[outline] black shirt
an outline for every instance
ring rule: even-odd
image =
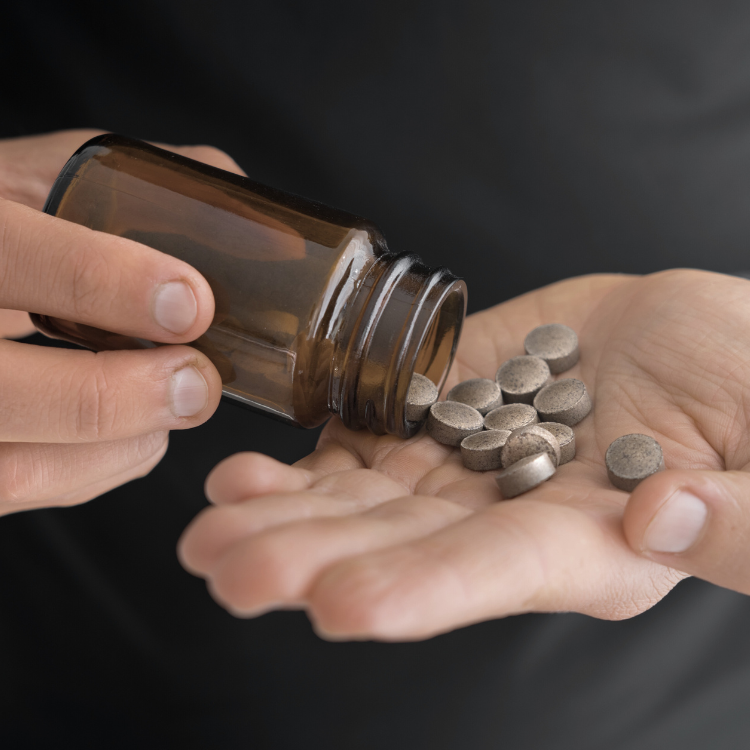
[[[99,127],[155,141],[214,144],[229,152],[254,179],[369,217],[381,225],[393,250],[417,252],[430,265],[446,265],[467,279],[473,311],[566,276],[599,271],[643,273],[680,265],[737,273],[750,268],[745,245],[750,234],[750,5],[730,0],[419,2],[384,0],[378,4],[169,0],[59,3],[26,0],[5,8],[0,32],[0,137],[75,127]],[[750,735],[750,648],[746,634],[748,599],[697,581],[684,582],[654,609],[630,621],[610,623],[572,614],[520,616],[476,625],[418,644],[326,643],[314,636],[303,614],[278,612],[248,622],[230,617],[177,562],[173,548],[182,529],[204,504],[202,481],[216,461],[239,450],[259,450],[291,462],[313,449],[316,433],[298,432],[227,404],[203,427],[173,434],[168,455],[151,475],[80,507],[29,512],[0,518],[0,746],[12,748],[214,748],[406,750],[736,748]]]

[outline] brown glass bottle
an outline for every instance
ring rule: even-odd
[[[72,156],[55,182],[44,210],[58,217],[98,230],[135,240],[186,261],[206,277],[214,293],[217,311],[208,332],[191,344],[209,356],[221,374],[224,394],[250,407],[302,427],[315,427],[334,413],[352,430],[367,426],[374,432],[410,436],[419,426],[405,420],[405,403],[412,372],[422,373],[441,386],[454,355],[466,306],[466,285],[445,269],[427,269],[415,255],[389,253],[383,236],[371,222],[123,136],[107,134],[88,141]],[[42,332],[98,350],[149,347],[152,343],[48,316],[31,316]]]

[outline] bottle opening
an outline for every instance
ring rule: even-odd
[[[458,290],[452,290],[438,309],[425,336],[424,341],[420,343],[413,372],[423,375],[435,383],[439,390],[442,388],[453,360],[458,340],[461,322],[464,315],[465,303],[465,294]]]
[[[335,379],[331,408],[350,429],[368,428],[376,434],[392,434],[406,438],[417,432],[422,425],[406,421],[406,400],[413,373],[424,374],[441,389],[454,357],[465,313],[467,293],[465,283],[445,269],[428,269],[414,255],[385,255],[376,262],[360,292],[358,302],[350,312],[346,348],[334,370],[341,375]]]

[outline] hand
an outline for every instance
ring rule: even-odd
[[[578,377],[588,384],[595,410],[576,427],[577,457],[546,483],[517,499],[502,502],[491,472],[477,474],[462,467],[458,451],[438,444],[423,432],[408,441],[345,430],[337,419],[327,425],[316,451],[291,468],[259,454],[238,454],[221,463],[207,479],[207,496],[216,505],[203,511],[182,536],[179,551],[184,566],[205,578],[214,597],[236,615],[248,616],[273,608],[305,607],[319,632],[329,638],[418,639],[474,622],[521,612],[571,610],[606,619],[628,618],[654,605],[684,576],[678,555],[653,555],[658,563],[636,553],[624,538],[622,520],[629,496],[608,483],[603,458],[612,440],[633,431],[649,434],[661,442],[669,471],[650,478],[637,487],[628,516],[628,538],[637,543],[648,515],[676,487],[722,487],[722,491],[701,494],[713,510],[735,505],[750,487],[747,423],[750,392],[750,283],[742,279],[694,271],[672,271],[645,277],[596,276],[567,280],[469,317],[446,389],[467,377],[492,377],[501,362],[521,352],[525,334],[541,323],[562,322],[579,332],[582,359],[575,368],[559,377]],[[749,526],[745,510],[741,538],[731,538],[730,521],[718,519],[725,537],[701,541],[715,551],[722,542],[742,551]]]
[[[18,338],[33,332],[26,310],[43,313],[173,345],[150,350],[97,353],[39,347],[2,339],[0,345],[0,514],[36,507],[81,503],[150,471],[165,453],[169,430],[189,428],[205,421],[217,407],[222,387],[217,371],[204,355],[179,343],[190,341],[206,331],[214,312],[213,294],[204,278],[186,263],[134,242],[94,231],[39,213],[56,176],[77,147],[95,135],[96,131],[69,131],[49,135],[0,141],[0,308],[0,333],[3,338]],[[240,171],[228,156],[207,147],[173,149],[228,170]],[[167,293],[157,301],[158,291]]]

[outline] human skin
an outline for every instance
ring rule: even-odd
[[[72,152],[98,132],[78,130],[0,141],[0,309],[0,408],[0,515],[31,508],[82,503],[150,471],[166,452],[169,430],[190,428],[204,422],[214,412],[221,395],[220,377],[206,356],[182,344],[204,333],[214,314],[213,296],[205,279],[188,264],[143,245],[92,230],[40,213],[52,183]],[[34,330],[26,311],[38,312],[168,344],[157,349],[98,353],[40,347],[9,340],[23,337]],[[203,146],[171,149],[222,168],[239,171],[234,161],[218,150]]]
[[[578,377],[586,383],[594,402],[593,412],[576,427],[577,456],[549,481],[517,499],[502,501],[491,473],[475,473],[463,468],[458,451],[436,443],[424,431],[409,440],[349,431],[335,418],[325,428],[316,451],[291,467],[259,454],[236,454],[218,465],[206,480],[206,492],[213,505],[201,513],[185,531],[178,549],[185,568],[205,578],[215,599],[237,616],[251,616],[276,608],[305,608],[319,634],[328,638],[400,640],[421,639],[474,622],[525,612],[574,611],[613,620],[631,617],[656,604],[687,572],[750,593],[747,545],[750,512],[739,501],[750,497],[748,419],[750,412],[750,281],[708,272],[677,270],[646,276],[588,276],[560,282],[469,317],[444,392],[463,379],[492,376],[502,361],[521,353],[525,334],[542,323],[561,322],[579,332],[581,357],[575,368],[557,377]],[[686,552],[654,552],[643,543],[652,515],[682,487],[709,505],[708,526]],[[653,436],[663,447],[667,470],[642,482],[630,496],[609,484],[603,457],[613,439],[635,431]]]

